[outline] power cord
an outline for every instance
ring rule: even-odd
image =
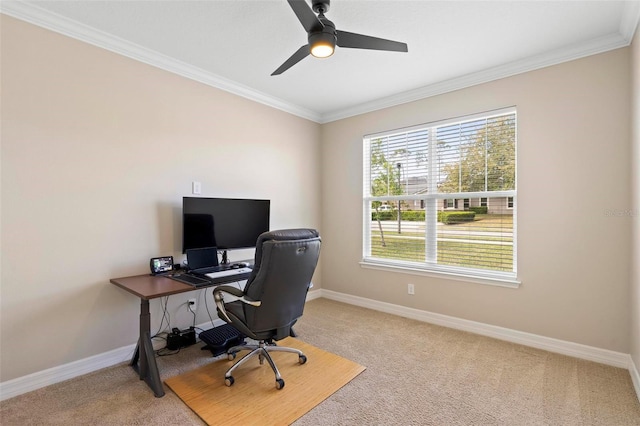
[[[168,309],[168,302],[169,296],[165,296],[165,297],[161,299],[161,307],[162,305],[163,299],[164,299],[163,314],[158,330],[152,337],[152,339],[157,337],[161,334],[162,334],[163,327],[162,327],[164,322],[166,321],[168,330],[170,327],[170,315]]]
[[[163,324],[166,322],[167,329],[170,328],[170,315],[168,309],[168,304],[169,296],[167,296],[163,298],[162,297],[160,302],[162,309],[163,313],[160,324],[158,330],[151,338],[151,340],[160,339],[165,341],[165,347],[159,349],[155,351],[156,356],[160,356],[171,355],[180,351],[169,353],[167,352],[166,345],[167,338],[166,335],[169,334],[165,331],[161,331],[163,330]]]
[[[195,329],[196,319],[196,314],[193,310],[192,307],[194,304],[193,302],[189,301],[185,303],[187,303],[187,307],[189,311],[193,314],[193,326]]]
[[[168,304],[169,296],[165,296],[167,297],[161,298],[161,305],[163,313],[160,324],[158,330],[150,339],[162,339],[165,343],[165,347],[159,349],[154,351],[155,355],[159,357],[164,356],[174,355],[180,352],[181,348],[174,350],[168,349],[166,346],[168,332],[163,330],[171,329],[170,320],[170,314],[168,308]],[[193,328],[195,329],[196,312],[191,309],[192,303],[188,302],[185,302],[189,311],[193,314]],[[166,321],[166,329],[162,328]]]
[[[165,347],[166,348],[161,348],[155,351],[156,356],[160,357],[165,356],[174,355],[179,353],[181,349],[182,348],[179,348],[175,350],[171,350]]]

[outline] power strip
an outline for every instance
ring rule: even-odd
[[[181,330],[174,328],[171,333],[167,335],[167,343],[166,347],[170,350],[175,350],[186,347],[190,346],[196,343],[196,337],[194,328],[192,326],[187,330]]]

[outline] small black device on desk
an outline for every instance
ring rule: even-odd
[[[161,274],[173,271],[173,256],[166,256],[162,257],[150,258],[150,266],[151,274],[154,275]]]

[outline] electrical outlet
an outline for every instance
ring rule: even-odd
[[[414,284],[409,283],[408,286],[408,294],[410,295],[414,295],[415,293],[415,291]]]
[[[194,298],[188,300],[188,309],[189,309],[194,312],[195,312],[197,308],[196,299]]]

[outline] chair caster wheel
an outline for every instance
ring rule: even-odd
[[[233,376],[229,376],[224,378],[224,384],[228,386],[232,386],[235,381],[233,378]]]
[[[229,361],[233,361],[236,358],[237,354],[236,352],[232,352],[234,353],[229,353],[228,352],[227,357]]]
[[[299,364],[305,364],[307,361],[307,357],[304,355],[300,355],[299,358]]]
[[[283,379],[277,379],[276,382],[276,389],[280,390],[281,389],[285,386],[285,383]]]

